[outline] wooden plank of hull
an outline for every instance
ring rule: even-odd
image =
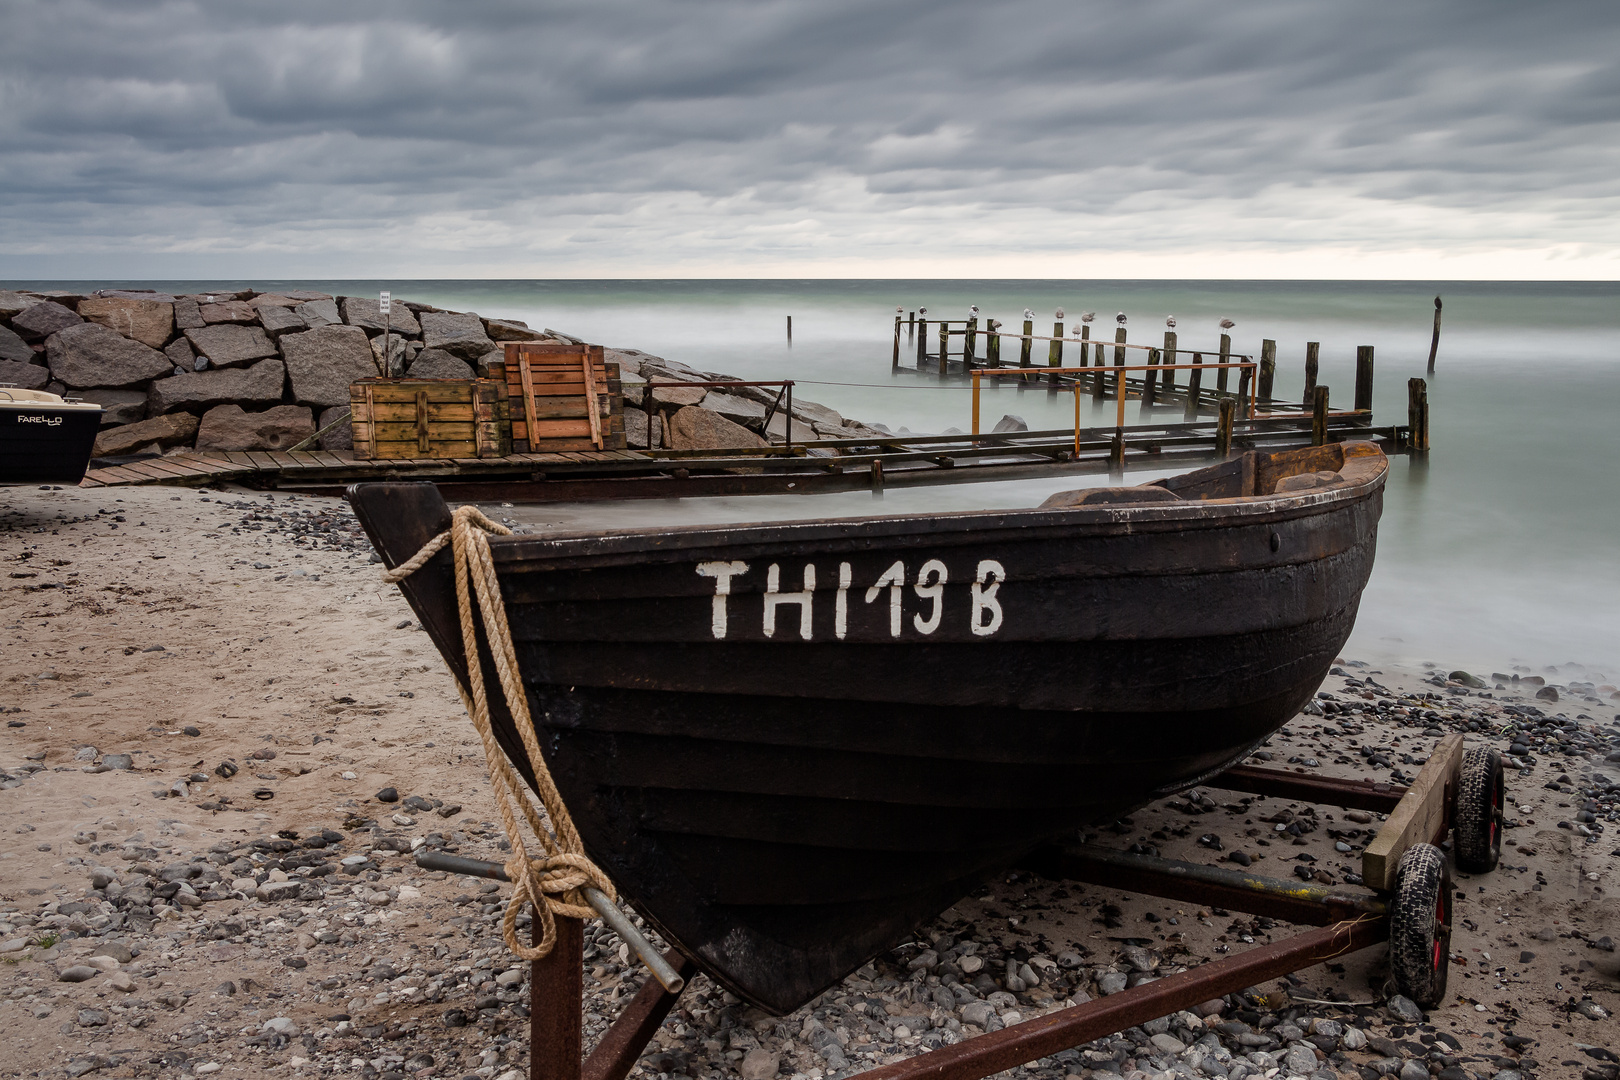
[[[1355,492],[1274,502],[900,519],[494,542],[523,669],[551,767],[590,851],[649,920],[722,984],[773,1011],[790,1010],[1046,839],[1201,780],[1240,757],[1308,701],[1349,632],[1372,559],[1383,472]],[[391,566],[448,524],[448,509],[427,485],[371,485],[350,490],[358,514]],[[464,673],[447,554],[443,551],[403,588],[459,679]],[[802,640],[798,603],[777,600],[777,634],[763,636],[764,565],[778,560],[778,592],[799,591],[806,561],[833,584],[810,596],[810,641]],[[977,565],[989,557],[1002,564],[998,632],[976,636],[970,617]],[[899,639],[891,636],[887,585],[870,606],[864,595],[895,560],[906,564]],[[731,577],[724,634],[715,615],[716,579],[694,572],[697,561],[760,562]],[[931,584],[916,588],[921,566],[936,558],[949,574],[935,622]],[[844,638],[837,637],[836,596],[843,562],[850,564]],[[496,709],[497,737],[516,761],[523,757],[505,712]],[[999,835],[986,821],[1028,823]]]

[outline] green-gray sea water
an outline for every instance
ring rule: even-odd
[[[1097,313],[1094,333],[1111,339],[1116,313],[1126,313],[1131,341],[1159,342],[1167,316],[1176,316],[1181,348],[1214,350],[1221,317],[1234,319],[1234,350],[1256,354],[1264,337],[1278,341],[1278,396],[1301,391],[1305,342],[1321,342],[1321,374],[1338,406],[1350,401],[1356,345],[1376,346],[1376,422],[1405,423],[1406,379],[1424,374],[1436,293],[1445,301],[1438,369],[1430,381],[1433,449],[1426,462],[1393,461],[1376,566],[1349,650],[1353,655],[1398,657],[1487,670],[1579,663],[1588,677],[1620,675],[1620,283],[1006,280],[298,281],[121,283],[186,293],[233,286],[311,288],[360,296],[391,288],[395,297],[503,317],[745,378],[794,378],[796,396],[822,402],[854,418],[922,432],[969,426],[966,386],[890,369],[895,307],[960,320],[972,304],[1016,330],[1026,307],[1035,310],[1037,333],[1049,333],[1054,311]],[[893,490],[878,504],[868,495],[790,496],[537,508],[522,515],[534,522],[733,521],[1032,505],[1054,490],[1077,485],[1072,478]],[[1072,424],[1072,398],[1008,389],[986,395],[986,424],[1010,412],[1038,429]],[[116,283],[34,283],[4,287],[106,288]]]

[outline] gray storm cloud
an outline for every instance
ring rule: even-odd
[[[0,0],[0,274],[223,271],[585,274],[937,268],[1085,267],[1087,254],[1132,252],[1145,257],[1370,258],[1536,259],[1619,267],[1620,10],[1605,4],[1056,3],[689,2],[491,3],[187,3]]]

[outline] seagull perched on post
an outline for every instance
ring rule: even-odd
[[[1096,317],[1096,312],[1086,312],[1081,315],[1081,323],[1090,324]]]
[[[1222,318],[1218,325],[1224,331],[1229,331],[1235,326],[1235,322],[1229,318]]]
[[[1003,325],[1000,320],[990,319],[987,324],[989,329],[994,330],[999,330]]]
[[[1119,312],[1116,316],[1116,322],[1118,326],[1122,327],[1126,325],[1127,317],[1124,312]]]
[[[1065,317],[1064,309],[1058,308],[1055,312],[1055,318],[1062,321]]]
[[[1166,317],[1166,326],[1171,329],[1175,328],[1177,324],[1176,318],[1172,315]]]
[[[977,319],[979,313],[979,309],[977,305],[971,305],[969,311],[971,318]]]
[[[1024,318],[1031,321],[1036,317],[1032,309],[1026,307],[1024,311]]]
[[[918,314],[921,316],[926,316],[928,309],[925,307],[920,307],[918,310]]]

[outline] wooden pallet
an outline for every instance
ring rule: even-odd
[[[472,458],[497,458],[511,452],[506,384],[492,380],[366,378],[350,385],[354,456],[359,459]]]
[[[624,449],[623,397],[618,364],[605,363],[602,346],[522,342],[506,343],[504,373],[510,406],[512,447],[515,452],[598,451]]]

